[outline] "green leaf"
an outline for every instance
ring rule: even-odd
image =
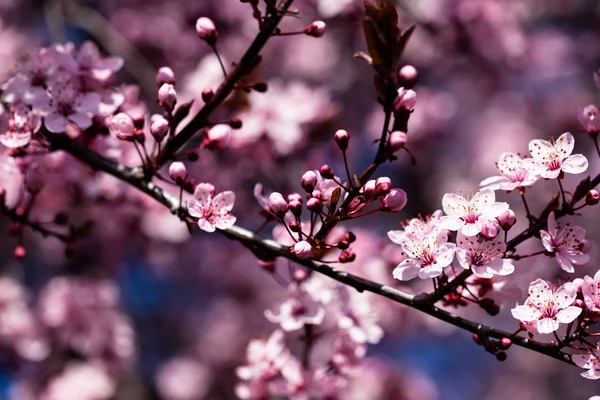
[[[342,188],[338,187],[334,189],[331,196],[330,209],[330,210],[334,210],[337,208],[337,204],[340,198],[341,193],[341,189]]]

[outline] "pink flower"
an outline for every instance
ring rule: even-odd
[[[521,162],[532,174],[539,175],[543,178],[550,179],[554,179],[558,177],[561,171],[566,173],[577,174],[584,172],[588,167],[588,162],[585,156],[579,154],[571,155],[574,147],[574,137],[568,132],[560,136],[558,140],[552,143],[548,141],[540,140],[532,140],[529,144],[529,151],[532,157],[531,159],[525,159]]]
[[[554,254],[557,262],[565,272],[573,273],[574,269],[573,264],[578,265],[587,263],[590,257],[582,251],[582,242],[585,236],[585,230],[578,226],[570,226],[568,223],[562,230],[560,224],[556,222],[554,212],[551,212],[548,217],[547,224],[548,231],[540,230],[541,241],[546,250]]]
[[[544,334],[552,333],[558,329],[560,324],[568,324],[575,320],[581,313],[582,309],[572,305],[575,300],[577,292],[572,283],[566,283],[555,291],[546,281],[539,278],[529,285],[529,296],[524,305],[519,305],[511,310],[513,317],[525,323],[532,323],[532,325],[539,333]]]
[[[41,119],[35,110],[31,110],[27,105],[19,101],[10,104],[10,111],[6,111],[0,104],[0,143],[9,148],[17,148],[26,146],[30,142],[32,135],[38,131],[41,126]]]
[[[303,240],[296,243],[293,248],[293,251],[296,256],[297,257],[303,259],[307,259],[311,257],[312,253],[312,246],[306,241]]]
[[[204,397],[207,393],[214,378],[208,368],[197,360],[191,357],[185,356],[179,356],[162,365],[155,378],[157,389],[161,395],[166,400],[193,400]]]
[[[198,35],[201,39],[206,41],[210,43],[214,43],[218,36],[218,32],[216,27],[214,23],[210,18],[204,17],[199,17],[196,22],[196,31]]]
[[[80,363],[72,362],[56,377],[50,383],[46,391],[41,397],[42,400],[108,400],[112,398],[116,391],[116,383],[101,366],[90,363]]]
[[[502,190],[511,191],[518,187],[531,187],[539,178],[527,170],[523,165],[523,161],[519,155],[509,152],[505,152],[500,155],[496,166],[502,175],[489,177],[481,182],[480,187],[489,188],[493,190]]]
[[[482,278],[491,278],[495,275],[508,275],[515,271],[511,261],[502,258],[506,246],[504,242],[496,239],[480,241],[475,237],[468,237],[459,232],[457,238],[456,258],[464,269],[472,269],[475,275]]]
[[[577,107],[577,117],[579,122],[588,133],[592,133],[600,131],[600,119],[598,113],[598,108],[593,105],[589,105],[585,107]]]
[[[232,130],[230,126],[226,124],[217,124],[206,131],[206,138],[204,142],[205,146],[211,150],[215,150],[224,149],[228,144],[231,138]]]
[[[579,354],[572,355],[572,361],[579,367],[588,370],[582,373],[581,372],[581,376],[587,379],[596,380],[600,379],[600,343],[598,343],[596,349],[592,350],[587,356]]]
[[[108,125],[109,131],[116,136],[119,140],[132,140],[135,136],[135,129],[133,120],[126,113],[120,113],[110,117]]]
[[[397,92],[397,96],[394,102],[393,106],[395,111],[397,112],[402,109],[409,110],[407,111],[412,111],[416,104],[417,99],[417,95],[415,91],[411,89],[406,89],[402,86]]]
[[[89,74],[97,80],[105,82],[117,71],[123,66],[123,59],[119,57],[101,57],[100,53],[96,45],[92,42],[86,41],[81,46],[77,55],[77,59],[81,71]]]
[[[444,267],[448,266],[452,261],[454,256],[455,244],[451,243],[447,243],[448,239],[448,235],[443,231],[435,231],[424,237],[420,237],[410,233],[398,236],[387,234],[391,241],[401,246],[405,253],[406,258],[393,270],[393,278],[401,280],[410,280],[418,276],[420,279],[429,279],[441,275]]]
[[[596,312],[600,312],[600,269],[594,276],[593,278],[589,276],[585,276],[583,279],[583,283],[581,288],[584,299],[585,304],[587,308],[591,311]]]
[[[322,37],[325,33],[326,29],[326,25],[325,22],[319,20],[315,20],[317,21],[314,21],[305,28],[304,33],[307,35],[312,36],[317,38]]]
[[[231,213],[235,200],[235,194],[231,191],[222,192],[215,196],[215,190],[214,186],[208,183],[199,183],[194,192],[194,200],[187,200],[187,207],[189,215],[198,219],[198,226],[203,230],[207,232],[213,232],[217,229],[226,229],[234,225],[236,218]]]
[[[393,212],[393,213],[401,211],[405,207],[407,203],[407,195],[405,191],[401,189],[393,189],[381,200],[382,207],[382,211]]]
[[[377,344],[382,338],[384,333],[381,327],[377,324],[378,320],[378,316],[369,301],[370,297],[364,293],[358,293],[354,291],[350,291],[346,286],[339,289],[340,299],[340,313],[338,317],[338,327],[346,332],[351,339],[358,343],[366,343]]]
[[[290,288],[291,292],[290,297],[279,306],[279,313],[275,314],[270,310],[265,310],[265,317],[271,322],[279,324],[284,331],[293,331],[301,328],[307,324],[317,325],[321,324],[325,316],[325,310],[320,303],[311,298],[309,294],[300,287],[293,285]]]
[[[177,102],[177,93],[173,85],[165,83],[159,88],[157,97],[159,105],[164,109],[169,112],[173,111],[174,107]]]
[[[442,210],[438,210],[424,218],[413,218],[404,226],[404,230],[389,231],[388,236],[393,243],[400,244],[405,234],[411,234],[420,238],[424,238],[430,234],[438,231],[437,226],[443,214]]]

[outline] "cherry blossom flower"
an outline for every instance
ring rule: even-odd
[[[388,236],[393,243],[400,244],[403,238],[407,234],[411,234],[419,238],[426,238],[429,234],[439,231],[437,226],[441,217],[443,216],[443,212],[441,210],[437,210],[424,218],[416,218],[410,219],[406,225],[404,225],[404,230],[398,230],[388,231]]]
[[[541,240],[543,245],[547,251],[553,253],[558,264],[567,272],[573,273],[574,269],[573,264],[578,265],[587,263],[590,257],[582,251],[582,242],[585,236],[585,230],[578,226],[570,226],[568,223],[564,228],[556,221],[554,212],[550,212],[547,222],[548,231],[540,231]]]
[[[32,135],[38,131],[41,126],[41,119],[35,110],[31,110],[28,106],[21,102],[17,101],[10,104],[10,110],[5,110],[0,104],[0,143],[9,148],[17,148],[26,146],[30,142]]]
[[[589,105],[584,107],[577,107],[577,117],[579,122],[582,126],[588,133],[592,133],[600,131],[600,119],[598,113],[599,111],[597,107],[593,105]]]
[[[529,296],[524,305],[519,305],[511,310],[513,317],[525,323],[531,323],[539,333],[544,334],[552,333],[558,329],[561,323],[567,324],[575,320],[581,313],[582,309],[572,305],[575,300],[577,291],[572,283],[566,283],[556,290],[547,282],[539,278],[530,284],[529,289]]]
[[[308,324],[314,325],[318,325],[322,323],[325,316],[325,310],[321,304],[310,297],[310,295],[300,287],[295,285],[291,285],[290,290],[290,297],[279,306],[279,313],[275,314],[270,310],[265,310],[265,317],[271,322],[279,324],[284,331],[293,331],[299,329]]]
[[[215,190],[214,186],[208,183],[199,183],[194,192],[194,199],[186,202],[189,215],[198,219],[198,226],[203,230],[207,232],[213,232],[217,229],[226,229],[234,225],[236,218],[231,213],[235,200],[235,194],[231,191],[221,192],[215,196]]]
[[[393,275],[395,279],[404,280],[409,280],[413,279],[417,276],[422,279],[429,279],[441,275],[444,267],[449,266],[454,257],[455,244],[451,243],[447,243],[448,239],[448,235],[443,231],[435,231],[422,238],[412,234],[401,235],[399,241],[397,236],[393,234],[388,236],[392,242],[400,245],[405,253],[406,257],[393,271]]]
[[[459,263],[464,269],[471,269],[476,276],[483,278],[490,278],[496,275],[508,275],[515,271],[511,261],[502,257],[507,245],[501,240],[494,239],[481,241],[474,237],[468,237],[459,232],[457,238],[456,256]]]
[[[345,386],[347,382],[345,378],[334,373],[325,367],[304,369],[298,360],[291,357],[281,370],[282,378],[275,381],[270,384],[271,393],[280,396],[293,400],[326,399],[335,399],[339,398],[340,392]]]
[[[50,383],[45,393],[41,397],[42,400],[108,400],[112,398],[116,391],[116,383],[101,366],[89,363],[70,363],[59,376],[53,379]]]
[[[331,361],[337,370],[346,375],[352,375],[357,372],[358,372],[366,354],[367,349],[365,344],[356,342],[346,333],[344,332],[337,336],[334,345],[334,352]]]
[[[194,358],[187,356],[179,356],[164,364],[155,377],[157,388],[163,398],[167,400],[192,400],[205,397],[210,387],[213,377],[208,368]]]
[[[600,269],[594,276],[593,278],[589,276],[585,276],[582,283],[581,288],[584,299],[585,304],[587,308],[591,311],[596,312],[600,312]]]
[[[500,176],[493,176],[481,181],[480,186],[485,188],[489,188],[493,190],[502,190],[511,191],[518,187],[531,187],[539,178],[527,170],[524,166],[521,157],[515,153],[507,152],[503,152],[500,156],[496,165],[501,174]]]
[[[600,343],[598,343],[596,349],[594,349],[587,355],[576,354],[572,355],[572,360],[577,366],[587,370],[581,374],[581,376],[587,379],[596,380],[600,379]]]
[[[469,200],[459,194],[452,193],[448,193],[443,196],[442,202],[444,212],[448,215],[441,217],[439,224],[440,228],[456,231],[460,230],[465,236],[474,236],[481,232],[484,224],[496,218],[508,209],[509,205],[504,202],[495,202],[495,192],[487,187],[479,191]]]
[[[247,348],[247,359],[248,365],[241,366],[236,369],[236,374],[243,381],[236,385],[235,391],[237,396],[242,399],[261,399],[267,396],[269,393],[267,385],[268,381],[277,376],[280,372],[283,365],[287,363],[291,355],[285,346],[284,339],[284,333],[280,330],[275,330],[266,341],[255,339],[251,340]]]
[[[119,57],[101,57],[100,53],[96,45],[92,42],[86,40],[81,46],[76,58],[79,64],[80,70],[84,73],[89,73],[94,78],[100,81],[106,81],[117,71],[123,66],[123,59]]]
[[[340,301],[340,309],[341,313],[338,317],[338,327],[346,331],[351,339],[359,343],[366,343],[377,344],[382,338],[384,333],[381,327],[377,324],[378,320],[378,316],[370,302],[370,297],[363,293],[352,292],[346,287],[339,287]]]
[[[562,135],[554,142],[539,140],[532,140],[529,144],[529,151],[532,158],[523,160],[522,163],[532,174],[539,175],[543,178],[550,179],[554,179],[558,177],[561,171],[566,173],[577,174],[584,172],[588,167],[588,161],[585,156],[579,154],[571,155],[574,147],[574,139],[571,133],[566,132]]]

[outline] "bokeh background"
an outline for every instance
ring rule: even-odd
[[[46,162],[44,200],[35,210],[40,219],[64,210],[77,222],[94,221],[89,237],[75,244],[73,257],[66,258],[61,242],[32,233],[25,236],[26,258],[19,262],[12,257],[17,240],[8,234],[9,222],[0,216],[0,268],[22,285],[23,307],[30,309],[31,317],[65,308],[74,299],[95,298],[95,315],[74,312],[59,323],[72,324],[91,319],[101,326],[82,333],[85,346],[108,342],[109,354],[120,367],[117,399],[234,399],[235,367],[242,364],[249,339],[268,336],[275,327],[262,314],[285,296],[285,289],[263,270],[248,251],[218,235],[198,234],[190,236],[185,226],[150,199],[100,174],[93,174],[66,156]],[[591,75],[600,65],[600,3],[592,0],[407,0],[398,3],[402,29],[418,24],[403,61],[418,68],[417,105],[409,124],[409,148],[418,162],[413,166],[406,154],[380,170],[408,193],[409,205],[399,214],[361,219],[355,226],[357,261],[346,268],[362,276],[418,293],[431,290],[430,282],[401,283],[392,281],[393,249],[384,234],[405,219],[438,210],[443,193],[474,190],[481,180],[496,173],[494,163],[502,151],[526,153],[529,140],[572,132],[576,139],[575,152],[588,156],[591,175],[600,171],[600,163],[589,138],[577,122],[576,108],[597,101],[598,92]],[[186,163],[192,177],[238,194],[234,213],[243,227],[256,230],[263,222],[252,188],[259,181],[268,189],[288,193],[298,190],[301,173],[327,163],[342,175],[343,163],[331,135],[339,128],[352,133],[349,155],[353,172],[361,172],[371,161],[384,117],[373,89],[373,72],[352,54],[366,48],[362,32],[363,2],[354,0],[299,0],[293,3],[299,14],[285,18],[282,31],[300,30],[316,18],[327,22],[327,35],[318,39],[302,35],[270,40],[263,54],[263,62],[250,79],[269,83],[268,93],[237,94],[216,114],[224,120],[238,115],[245,123],[223,152],[200,151],[198,161]],[[168,64],[176,72],[179,100],[196,99],[196,110],[201,106],[200,92],[207,87],[216,88],[222,79],[221,69],[209,47],[198,39],[193,25],[199,16],[212,17],[220,32],[218,47],[228,66],[239,59],[258,30],[249,5],[236,0],[48,0],[0,0],[0,80],[4,80],[17,59],[31,48],[67,41],[78,44],[91,39],[106,53],[125,58],[125,68],[117,75],[129,100],[149,113],[157,111],[155,71]],[[407,308],[375,300],[385,339],[369,349],[365,371],[350,384],[345,399],[584,399],[600,394],[599,383],[582,379],[578,369],[520,348],[510,348],[506,362],[500,362],[471,341],[471,335]],[[76,352],[54,349],[44,361],[23,360],[6,344],[0,362],[0,398],[33,399]],[[553,261],[542,256],[520,261],[514,279],[522,290],[537,276],[559,282],[570,278]],[[576,276],[593,275],[599,268],[597,209],[591,208],[572,221],[584,225],[594,246],[590,263],[577,268]],[[522,296],[505,304],[500,315],[493,318],[475,306],[458,311],[475,320],[513,331],[518,326],[508,311]],[[534,213],[538,213],[556,190],[555,182],[541,182],[527,194]],[[100,277],[104,283],[75,288],[56,277],[82,275]],[[18,193],[20,178],[3,171],[0,184]],[[523,212],[517,193],[501,194],[500,199],[509,202],[521,217]],[[571,191],[583,175],[565,180]],[[287,277],[288,264],[278,264],[280,275]],[[0,296],[17,289],[7,283]],[[523,250],[542,248],[535,240]],[[85,338],[95,332],[110,338]],[[272,224],[260,231],[270,237]],[[327,350],[326,340],[314,352]],[[291,349],[300,346],[289,336]],[[526,225],[519,221],[514,232]]]

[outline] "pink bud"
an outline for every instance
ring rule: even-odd
[[[274,192],[269,195],[269,206],[271,211],[280,219],[284,217],[287,212],[288,212],[289,208],[288,204],[284,198],[281,194],[282,193]]]
[[[341,263],[348,263],[353,262],[356,258],[356,254],[354,253],[352,249],[349,248],[344,250],[339,254],[338,261]]]
[[[310,198],[315,198],[319,200],[322,200],[322,192],[320,190],[316,189],[310,194]]]
[[[203,40],[210,44],[214,44],[218,37],[218,32],[216,27],[213,21],[206,17],[200,17],[196,22],[196,31],[199,37]]]
[[[589,133],[594,133],[600,131],[600,118],[599,111],[597,107],[593,105],[589,105],[585,107],[577,107],[577,118],[579,122],[585,130]]]
[[[381,177],[376,180],[375,185],[375,196],[383,196],[389,193],[392,188],[391,179],[387,177]]]
[[[164,109],[169,112],[173,111],[174,107],[177,102],[177,94],[175,89],[173,85],[169,84],[163,84],[158,91],[158,104]]]
[[[235,130],[240,129],[242,128],[243,124],[241,119],[237,117],[233,117],[229,122],[230,127]]]
[[[312,248],[311,246],[308,242],[304,241],[299,241],[294,245],[293,250],[294,253],[296,257],[303,259],[307,259],[311,257],[312,253]]]
[[[348,132],[344,130],[339,130],[335,133],[334,137],[337,144],[339,148],[343,151],[345,151],[348,147],[350,136]]]
[[[179,184],[184,183],[188,176],[188,174],[185,165],[181,162],[174,162],[170,165],[169,169],[169,173],[171,178],[172,179]]]
[[[174,73],[171,68],[164,66],[166,67],[162,67],[157,71],[156,78],[156,82],[158,87],[162,86],[164,84],[169,84],[174,85],[175,83],[175,77]]]
[[[15,259],[20,260],[24,259],[24,258],[26,255],[26,251],[24,247],[20,245],[15,248],[14,255]]]
[[[418,71],[414,66],[410,65],[405,65],[400,69],[399,73],[400,83],[405,87],[412,87],[415,85],[418,75]]]
[[[295,216],[299,218],[302,212],[302,203],[298,201],[294,200],[289,202],[289,208],[294,215]]]
[[[510,209],[508,209],[508,210],[504,212],[498,217],[498,221],[502,229],[506,231],[510,230],[514,225],[516,222],[516,216],[514,212]]]
[[[315,37],[322,37],[325,33],[326,29],[326,25],[325,22],[319,20],[315,20],[317,21],[314,21],[305,28],[304,33],[307,35]]]
[[[306,206],[309,211],[318,213],[322,211],[323,205],[321,201],[316,198],[312,198],[307,201],[307,202]]]
[[[356,237],[353,233],[349,231],[349,232],[344,233],[342,240],[346,241],[350,243],[352,243],[356,241]]]
[[[303,200],[302,196],[298,193],[292,193],[288,195],[287,198],[288,203],[290,203],[294,201],[297,201],[301,203],[302,205]]]
[[[302,176],[301,181],[301,185],[304,190],[309,193],[311,193],[314,189],[317,183],[317,176],[315,172],[313,171],[308,171]]]
[[[586,204],[592,206],[590,205],[595,205],[599,203],[600,199],[600,194],[597,190],[593,189],[591,189],[586,195]]]
[[[120,113],[110,118],[108,126],[110,132],[118,138],[122,140],[133,140],[134,134],[135,129],[133,120],[125,113]]]
[[[496,237],[499,233],[500,227],[499,223],[495,220],[494,219],[490,219],[485,222],[484,222],[481,228],[481,234],[488,238],[488,239],[492,239]]]
[[[396,98],[393,105],[395,113],[402,109],[409,110],[407,111],[412,111],[416,105],[417,97],[416,92],[411,89],[406,90],[403,86],[398,90]]]
[[[392,189],[382,200],[382,211],[391,212],[398,212],[406,206],[407,202],[407,195],[405,191],[401,189]]]
[[[206,133],[206,138],[204,142],[205,146],[206,147],[212,150],[217,150],[225,148],[229,142],[231,137],[231,126],[224,124],[218,124],[209,129]]]
[[[202,100],[206,103],[210,102],[214,96],[214,91],[210,88],[204,88],[201,94]]]
[[[404,147],[407,142],[408,137],[406,132],[399,131],[395,131],[390,134],[389,140],[390,148],[391,148],[394,153]]]
[[[301,227],[299,223],[295,220],[293,220],[288,223],[289,227],[292,232],[299,232],[301,231]]]
[[[319,171],[321,176],[325,179],[333,179],[334,177],[334,173],[330,166],[328,165],[323,165],[320,169]]]
[[[157,142],[161,142],[167,134],[169,130],[169,123],[165,118],[161,116],[157,116],[152,120],[151,118],[150,132]]]
[[[507,350],[511,347],[512,343],[512,341],[508,338],[504,337],[506,338],[502,338],[500,342],[500,349],[503,350]]]
[[[345,249],[349,248],[350,244],[348,241],[341,240],[337,245],[337,249],[338,248],[342,250],[346,250]]]
[[[366,199],[370,199],[375,196],[375,189],[376,181],[374,180],[370,180],[365,183],[361,189],[361,191]]]
[[[295,281],[299,283],[303,281],[307,278],[308,278],[308,275],[306,271],[302,269],[296,269],[294,272],[293,277]]]

